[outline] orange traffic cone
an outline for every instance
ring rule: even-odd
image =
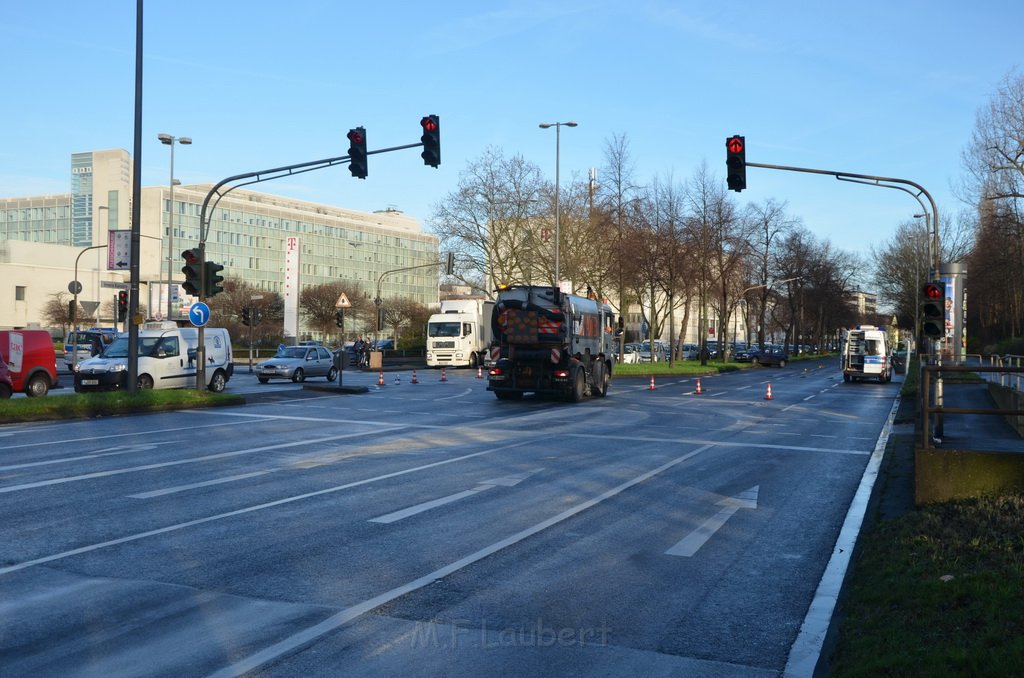
[[[441,377],[440,381],[443,382],[447,382],[446,369],[447,368],[442,367]]]
[[[419,383],[417,377],[416,370],[414,369],[412,373],[411,384],[417,384]]]
[[[379,376],[377,385],[379,386],[383,386],[385,385],[383,372],[382,370],[379,372]]]
[[[771,386],[770,381],[767,385],[766,393],[764,397],[765,400],[772,400],[773,398]]]
[[[478,379],[483,379],[482,366],[478,366],[478,367],[476,378]]]
[[[697,381],[696,388],[694,392],[696,394],[703,394],[704,391],[703,391],[700,378],[698,378]]]
[[[650,378],[649,390],[654,390],[656,389],[654,375],[652,374]]]

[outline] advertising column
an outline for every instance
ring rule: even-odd
[[[963,364],[966,354],[967,335],[966,320],[966,279],[967,271],[966,266],[957,263],[943,264],[940,268],[940,278],[945,287],[945,331],[940,343],[940,349],[944,361],[950,361],[954,364],[959,365]]]

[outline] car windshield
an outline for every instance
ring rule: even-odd
[[[274,358],[305,359],[307,350],[307,347],[286,347],[278,350]]]
[[[428,337],[456,337],[460,336],[461,326],[461,322],[434,322],[428,323]]]
[[[104,358],[127,358],[129,354],[128,337],[119,337],[110,344],[106,346],[101,355]],[[156,347],[160,344],[161,337],[140,337],[138,340],[137,355],[142,356],[156,355]]]

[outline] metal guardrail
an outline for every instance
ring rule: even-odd
[[[989,408],[951,408],[932,404],[932,373],[939,373],[939,379],[943,373],[966,373],[999,374],[1019,382],[1024,374],[1024,366],[968,366],[922,365],[920,386],[923,441],[923,448],[929,448],[933,445],[931,415],[935,414],[939,423],[943,414],[975,414],[1013,416],[1024,416],[1024,410]],[[952,385],[947,382],[946,386]]]

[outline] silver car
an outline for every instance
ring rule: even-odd
[[[326,348],[322,346],[294,346],[280,348],[275,356],[260,364],[257,369],[257,378],[260,383],[266,383],[272,378],[289,379],[294,382],[302,382],[308,377],[324,376],[329,381],[334,381],[337,377],[337,370],[334,365],[334,359],[332,353]]]

